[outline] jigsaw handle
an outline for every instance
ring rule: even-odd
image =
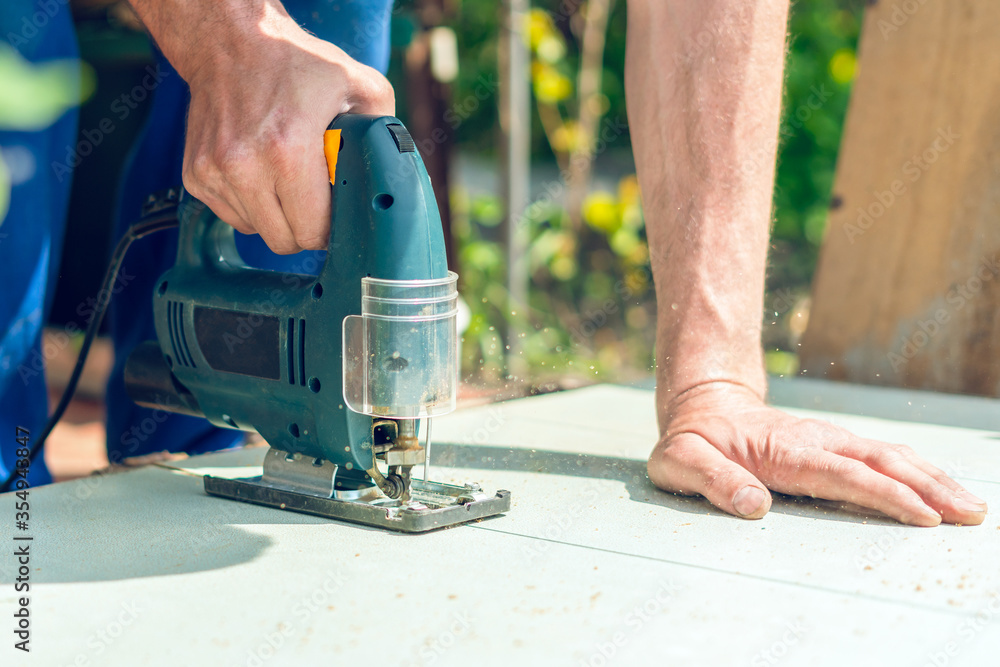
[[[324,134],[323,146],[331,187],[331,230],[327,261],[337,261],[338,255],[351,254],[351,264],[367,264],[364,275],[384,279],[406,280],[448,277],[448,270],[439,213],[431,184],[413,139],[403,125],[395,118],[344,113],[333,120]],[[235,245],[234,229],[216,216],[204,203],[184,192],[179,214],[181,225],[177,263],[211,273],[215,269],[227,272],[236,269],[258,270],[245,265]],[[332,270],[335,277],[352,271],[345,267]]]
[[[215,215],[209,207],[184,191],[182,195],[182,205],[179,210],[180,228],[177,263],[201,270],[211,271],[212,267],[223,266],[233,268],[246,266],[235,245],[235,229]]]
[[[184,191],[182,197],[186,203],[180,209],[181,223],[178,263],[210,271],[213,267],[240,268],[252,269],[246,265],[235,246],[235,229],[223,221],[205,204]],[[324,133],[323,146],[331,187],[336,184],[336,166],[343,143],[340,129],[333,127],[341,117],[337,117]]]

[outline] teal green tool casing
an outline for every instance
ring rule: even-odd
[[[258,432],[273,448],[325,460],[357,473],[359,482],[371,464],[372,418],[347,409],[342,390],[342,324],[346,316],[361,314],[361,284],[365,276],[386,280],[425,280],[449,277],[441,222],[428,174],[408,132],[396,118],[344,114],[329,127],[340,132],[340,146],[332,181],[331,236],[326,258],[318,277],[256,269],[245,265],[235,248],[233,228],[217,218],[207,206],[186,194],[181,198],[179,249],[175,266],[163,275],[153,296],[157,335],[175,390],[216,426]]]

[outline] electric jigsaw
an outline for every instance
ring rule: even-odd
[[[510,492],[485,493],[477,484],[455,486],[427,480],[430,419],[455,409],[458,371],[456,274],[448,270],[440,217],[427,172],[411,137],[400,121],[391,117],[344,115],[335,120],[323,136],[332,192],[331,233],[325,261],[318,277],[250,268],[238,254],[233,230],[201,202],[182,192],[178,202],[179,242],[176,264],[160,277],[152,297],[157,339],[137,346],[127,361],[124,378],[131,398],[140,405],[205,418],[218,427],[259,433],[269,443],[260,477],[237,479],[205,476],[205,491],[212,495],[407,532],[422,532],[508,511]],[[419,443],[419,421],[425,421],[426,446]],[[424,465],[424,479],[413,478],[413,467]]]

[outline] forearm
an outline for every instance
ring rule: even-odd
[[[788,0],[630,0],[626,82],[630,125],[643,199],[658,306],[657,361],[659,416],[662,424],[669,420],[676,396],[705,383],[719,381],[742,384],[762,397],[766,389],[760,338],[766,258],[780,106]]]
[[[201,69],[228,60],[235,60],[248,49],[256,48],[261,40],[269,36],[276,37],[284,30],[297,27],[279,0],[128,0],[167,58],[185,81],[190,83]]]

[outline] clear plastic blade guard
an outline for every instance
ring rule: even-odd
[[[456,273],[450,272],[448,278],[433,280],[396,281],[367,278],[362,279],[362,314],[345,317],[343,324],[343,392],[346,405],[353,411],[374,417],[398,419],[416,419],[447,414],[456,408],[458,366]]]

